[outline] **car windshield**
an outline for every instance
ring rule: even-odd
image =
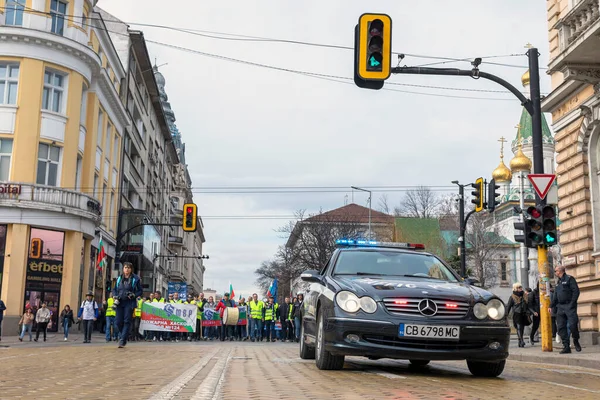
[[[426,254],[403,252],[387,251],[383,250],[375,251],[371,250],[369,251],[343,251],[339,256],[333,273],[337,275],[368,275],[370,274],[380,276],[406,276],[457,282],[458,280],[452,273],[441,261],[434,256]]]

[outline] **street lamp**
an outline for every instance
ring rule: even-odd
[[[353,186],[351,186],[351,188],[357,190],[367,192],[369,193],[369,206],[368,225],[368,239],[371,240],[371,208],[372,196],[372,192],[368,190],[361,188]]]

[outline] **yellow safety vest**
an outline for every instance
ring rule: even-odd
[[[263,318],[262,314],[264,306],[264,303],[261,301],[254,302],[253,300],[248,303],[250,307],[251,314],[251,318],[254,319],[261,319]]]
[[[164,298],[159,299],[161,300],[153,299],[152,302],[156,302],[163,303],[165,302]]]
[[[265,320],[267,321],[276,319],[276,313],[279,306],[278,307],[278,303],[274,303],[272,306],[272,307],[265,306]]]
[[[111,297],[110,296],[107,300],[107,306],[105,314],[106,317],[112,317],[116,316],[116,311],[113,307],[114,303],[114,299]]]
[[[288,316],[287,320],[292,320],[293,318],[292,319],[293,308],[293,304],[290,303],[288,304],[289,308]]]
[[[137,301],[137,306],[135,309],[135,317],[140,318],[141,316],[143,300],[141,299]]]

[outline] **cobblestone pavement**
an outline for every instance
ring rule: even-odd
[[[212,342],[190,343],[131,343],[124,349],[118,349],[114,343],[105,343],[100,338],[91,344],[77,342],[15,343],[0,348],[0,399],[38,398],[51,399],[244,399],[471,399],[559,398],[600,399],[600,371],[560,365],[539,364],[510,361],[500,378],[492,379],[475,378],[471,376],[464,362],[435,362],[424,368],[412,368],[406,361],[384,360],[373,361],[362,358],[348,357],[343,371],[319,371],[312,360],[299,360],[297,345],[288,343]]]

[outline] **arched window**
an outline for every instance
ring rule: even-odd
[[[590,136],[590,140],[588,149],[588,158],[590,179],[593,221],[598,221],[600,217],[600,137],[600,125],[595,127]],[[600,251],[600,223],[594,223],[593,226],[594,251],[596,252]]]

